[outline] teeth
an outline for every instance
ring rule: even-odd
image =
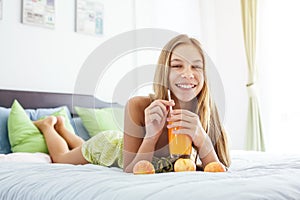
[[[188,85],[184,84],[176,84],[178,87],[188,89],[195,87],[195,85],[189,84]]]

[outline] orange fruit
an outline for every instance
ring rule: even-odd
[[[226,169],[222,163],[218,162],[212,162],[208,164],[207,164],[204,169],[204,172],[225,172],[226,170]]]
[[[179,158],[175,163],[174,166],[174,170],[175,172],[188,171],[196,171],[196,164],[190,159]]]
[[[146,160],[142,160],[138,162],[134,165],[133,172],[135,175],[140,174],[153,174],[155,173],[155,169],[152,163]]]

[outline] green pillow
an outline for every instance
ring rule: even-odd
[[[39,130],[32,122],[21,105],[19,103],[16,99],[11,107],[11,111],[8,118],[8,134],[12,152],[39,152],[48,153],[47,146],[43,134]],[[52,114],[56,116],[61,115],[65,117],[66,121],[66,127],[68,127],[70,131],[75,132],[71,125],[66,112],[64,108],[59,111]]]
[[[107,108],[95,109],[89,108],[75,107],[75,109],[77,113],[81,119],[85,128],[86,128],[89,133],[91,137],[102,131],[113,130],[123,131],[124,119],[124,109],[122,108],[111,107]]]

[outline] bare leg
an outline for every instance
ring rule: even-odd
[[[84,143],[84,140],[75,134],[69,131],[65,126],[65,121],[64,117],[60,116],[59,116],[55,118],[57,118],[57,122],[54,126],[55,130],[59,133],[60,136],[64,138],[64,139],[67,143],[70,149],[73,149],[80,146]]]
[[[81,145],[70,151],[67,143],[57,132],[54,127],[54,126],[57,122],[57,118],[53,116],[50,116],[43,120],[35,121],[34,123],[37,127],[44,135],[49,152],[53,162],[58,163],[80,164],[86,164],[88,163],[84,158],[81,152]]]

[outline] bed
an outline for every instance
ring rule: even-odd
[[[228,172],[222,173],[188,172],[173,172],[148,175],[136,175],[125,173],[118,167],[107,167],[89,164],[85,165],[56,164],[52,163],[50,157],[44,153],[0,153],[0,200],[20,199],[24,200],[41,199],[64,199],[68,200],[111,199],[236,199],[240,200],[257,199],[300,199],[300,154],[280,154],[231,150],[232,164]],[[91,96],[85,95],[7,90],[0,90],[0,107],[9,108],[15,98],[27,109],[42,108],[50,108],[63,105],[69,108],[72,118],[77,118],[74,105],[99,108],[119,105],[101,101]]]

